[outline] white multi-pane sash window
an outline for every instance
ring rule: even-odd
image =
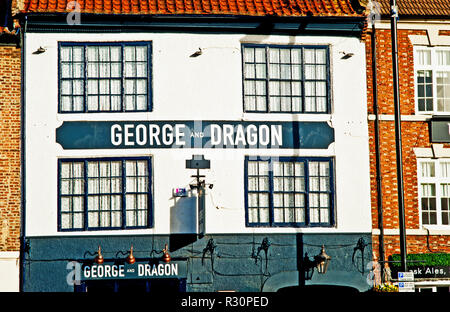
[[[61,42],[59,46],[59,112],[63,113],[76,112],[115,112],[146,111],[150,110],[150,65],[151,45],[147,42],[97,43],[71,43]]]
[[[437,114],[448,114],[450,111],[450,48],[442,47],[435,47],[431,48],[425,47],[416,47],[414,51],[415,76],[416,86],[416,110],[418,113]]]
[[[151,201],[150,161],[146,158],[125,158],[123,159],[63,159],[59,161],[59,230],[118,229],[150,227]]]
[[[246,157],[246,202],[247,226],[331,226],[333,222],[333,179],[332,160],[327,158],[279,157],[273,157],[269,159]]]
[[[244,112],[266,112],[271,113],[280,112],[303,113],[329,113],[329,59],[328,46],[283,46],[247,44],[243,46],[243,66]]]
[[[422,159],[418,161],[419,200],[419,202],[421,213],[421,223],[424,225],[441,225],[446,226],[450,225],[450,159]]]

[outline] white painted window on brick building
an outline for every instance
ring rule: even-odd
[[[431,48],[425,47],[417,47],[414,54],[415,78],[416,112],[422,114],[432,114],[434,115],[450,113],[450,48],[446,47],[435,47]]]
[[[422,225],[435,225],[450,226],[450,158],[446,159],[422,159],[418,161],[419,201],[421,213],[421,221]]]

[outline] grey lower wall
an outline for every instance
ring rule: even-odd
[[[67,278],[71,271],[69,261],[91,261],[95,256],[100,244],[105,261],[119,261],[125,258],[128,251],[133,244],[134,255],[139,262],[161,257],[161,251],[168,243],[172,259],[187,261],[186,290],[190,292],[203,291],[213,292],[223,290],[232,290],[243,292],[276,291],[280,288],[302,284],[307,285],[315,284],[348,286],[364,291],[371,289],[369,265],[372,253],[370,232],[345,234],[263,234],[207,235],[200,239],[193,235],[120,236],[36,237],[27,238],[28,246],[23,267],[23,279],[24,291],[33,292],[43,292],[47,291],[68,292],[74,291],[74,286],[67,284]],[[322,275],[315,272],[310,280],[303,280],[302,264],[306,253],[311,261],[320,251],[321,244],[325,245],[326,253],[332,257],[327,273]],[[364,248],[356,248],[360,239],[364,244]],[[215,246],[211,255],[211,248],[207,249],[208,243]],[[268,244],[262,244],[265,238]]]

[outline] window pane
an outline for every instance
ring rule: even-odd
[[[319,209],[315,208],[310,208],[310,222],[313,223],[318,223],[320,222],[319,213]]]
[[[258,162],[254,161],[249,161],[247,166],[248,170],[248,175],[257,175],[258,173]]]
[[[131,46],[128,46],[124,48],[124,57],[125,61],[134,61],[136,60],[136,56],[135,54],[136,48]]]
[[[438,65],[442,66],[446,66],[450,65],[450,50],[443,50],[439,51],[439,50],[435,53],[437,53],[437,61]]]
[[[258,63],[264,63],[266,62],[265,53],[265,49],[263,48],[256,48],[255,51],[255,62]]]
[[[280,208],[274,208],[274,222],[280,223],[284,222],[284,209]]]
[[[315,50],[313,49],[306,49],[304,50],[305,56],[305,63],[310,63],[308,64],[315,63]]]
[[[278,193],[275,193],[273,196],[273,203],[274,207],[282,207],[284,206],[283,201],[283,195]]]
[[[256,193],[249,193],[248,196],[248,206],[251,207],[258,207],[258,194]]]
[[[284,178],[284,191],[294,191],[294,179],[292,178]]]
[[[145,46],[137,46],[136,49],[136,60],[139,61],[146,61],[147,59],[147,47]]]
[[[435,184],[422,184],[421,186],[422,192],[422,196],[426,197],[435,196]]]
[[[316,79],[316,74],[315,65],[305,65],[305,79],[309,79],[311,80]]]
[[[264,223],[268,223],[269,221],[269,208],[264,208],[266,209],[259,209],[259,222]]]
[[[285,222],[290,223],[294,222],[294,211],[295,210],[287,208],[289,209],[284,209],[285,217],[284,223]]]
[[[300,64],[302,63],[301,50],[302,49],[291,49],[291,62],[294,64]]]
[[[73,216],[73,228],[76,229],[80,229],[84,227],[84,219],[83,214],[79,213],[75,213]]]
[[[72,64],[63,64],[65,63],[61,64],[61,78],[71,78],[73,77],[72,73],[73,74]]]
[[[257,223],[259,221],[258,218],[258,209],[248,209],[248,214],[249,222],[252,223]]]
[[[244,67],[244,77],[247,78],[254,78],[256,77],[255,72],[255,65],[253,64],[245,64]]]
[[[69,229],[73,228],[72,220],[72,216],[71,214],[63,213],[61,215],[61,228],[64,229]]]
[[[274,79],[280,79],[280,70],[281,72],[280,65],[278,64],[270,64],[269,69],[269,78]]]
[[[442,71],[436,73],[437,78],[436,79],[437,83],[436,87],[437,93],[437,110],[440,111],[446,112],[450,111],[450,71],[446,72]]]
[[[320,216],[320,222],[323,223],[329,223],[329,210],[327,209],[321,209],[319,210]]]
[[[256,67],[256,73],[255,78],[261,79],[265,79],[266,77],[266,65],[264,64],[257,64]]]
[[[254,61],[254,48],[249,48],[245,47],[244,50],[244,60],[245,62],[249,62],[253,63]]]
[[[295,209],[295,222],[300,223],[304,223],[305,221],[305,209]]]
[[[421,162],[420,169],[421,167],[421,176],[424,177],[435,177],[435,163],[433,162]]]
[[[136,220],[137,212],[134,210],[127,210],[126,215],[126,222],[127,226],[136,226],[137,224]]]
[[[72,61],[72,48],[70,47],[61,47],[60,51],[60,55],[61,61],[68,62]]]
[[[260,177],[259,180],[259,190],[262,191],[268,191],[269,189],[269,178],[265,177]]]
[[[273,179],[273,183],[274,191],[283,191],[283,178],[275,177]]]
[[[269,51],[269,59],[270,63],[280,63],[280,50],[276,48],[271,48]]]
[[[418,59],[418,64],[421,65],[431,65],[431,51],[429,50],[419,50],[417,51]]]
[[[84,78],[84,68],[83,64],[79,63],[74,63],[72,67],[73,70],[72,75],[73,73],[73,78]]]
[[[448,178],[446,177],[450,177],[450,162],[440,162],[441,177]]]

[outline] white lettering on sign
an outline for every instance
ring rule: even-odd
[[[136,146],[134,145],[144,146],[148,144],[152,146],[156,145],[158,146],[162,145],[169,146],[175,144],[178,146],[182,146],[186,145],[186,141],[191,138],[204,138],[204,133],[200,131],[195,131],[191,132],[190,137],[185,137],[187,133],[184,131],[187,126],[183,124],[163,124],[162,126],[155,124],[146,125],[144,124],[125,124],[122,126],[118,124],[113,124],[110,128],[112,145],[117,146],[123,145],[128,146]],[[266,146],[281,147],[283,142],[282,129],[282,125],[265,125],[263,124],[258,126],[251,124],[246,127],[242,125],[223,124],[222,126],[218,124],[210,124],[210,139],[208,143],[212,147],[222,144],[224,146],[238,146],[243,147],[248,145],[253,146]]]
[[[185,126],[181,124],[176,124],[175,127],[175,144],[178,145],[185,145],[185,142],[181,140],[184,135],[182,131],[182,130]]]
[[[165,145],[171,145],[173,142],[173,128],[171,125],[165,124],[162,128],[163,137],[162,140]]]
[[[153,264],[154,265],[148,264],[138,264],[138,276],[141,277],[162,276],[177,276],[178,274],[178,264],[177,264],[171,263],[173,264],[157,264],[159,265]]]
[[[146,144],[147,140],[147,130],[145,126],[141,124],[136,127],[136,143],[141,146]]]
[[[93,266],[85,266],[83,272],[84,278],[106,278],[121,277],[125,277],[124,266],[125,265],[95,265]]]
[[[134,144],[134,140],[129,140],[132,139],[134,136],[134,130],[131,130],[135,127],[134,126],[133,124],[125,124],[125,145],[129,146],[133,146]]]
[[[116,124],[111,127],[111,141],[113,145],[117,146],[122,144],[122,138],[121,133],[122,129],[120,125],[119,125]]]
[[[149,126],[150,138],[150,144],[153,145],[153,140],[154,140],[158,143],[154,143],[157,145],[161,145],[161,144],[158,138],[160,131],[159,127],[156,125],[151,125]]]
[[[266,125],[262,125],[258,128],[256,125],[251,124],[246,127],[242,125],[237,125],[235,126],[227,124],[222,126],[215,124],[211,124],[210,129],[211,135],[210,144],[213,146],[218,145],[222,142],[224,146],[242,146],[249,145],[253,146],[258,144],[258,142],[263,146],[271,145],[274,146],[282,146],[282,125],[271,125],[270,128]]]

